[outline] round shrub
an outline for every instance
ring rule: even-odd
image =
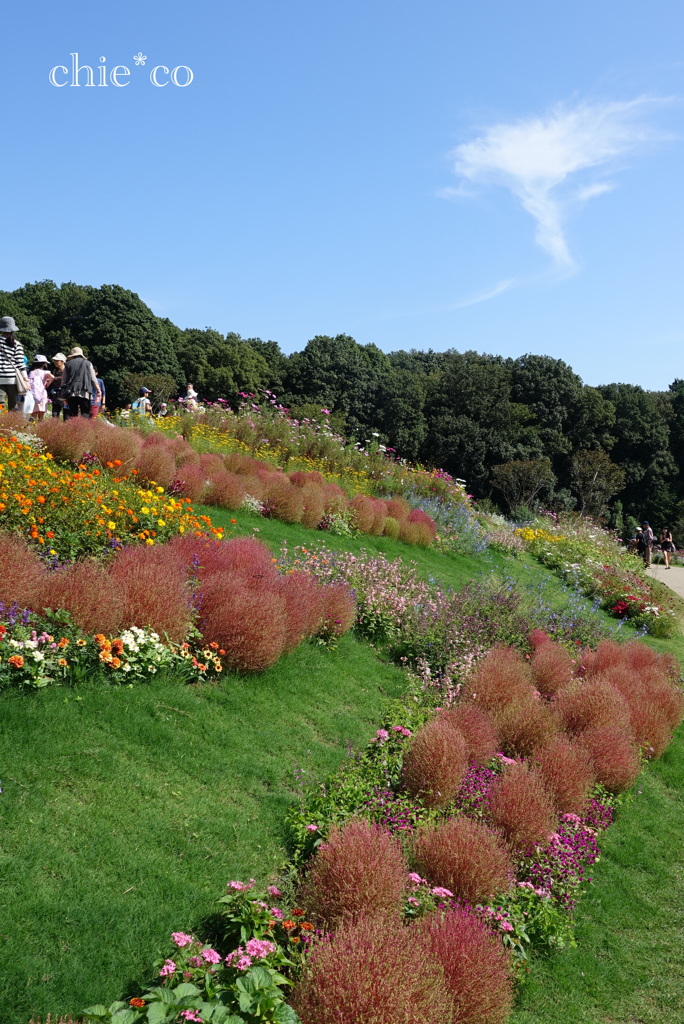
[[[244,483],[242,478],[225,470],[221,470],[211,476],[204,498],[206,504],[233,510],[239,509],[243,502],[245,497]]]
[[[174,492],[195,502],[202,497],[207,486],[206,474],[199,464],[194,464],[189,461],[177,466],[172,484]]]
[[[589,728],[578,737],[577,743],[586,750],[591,760],[596,779],[611,792],[620,793],[629,787],[634,781],[639,773],[640,765],[638,754],[630,734],[623,728],[615,726]]]
[[[346,918],[356,918],[365,914],[391,914],[399,917],[402,910],[407,877],[407,868],[399,842],[386,831],[363,820],[352,819],[340,828],[334,826],[327,841],[319,846],[305,881],[300,898],[309,913],[330,928],[335,928]]]
[[[111,573],[95,560],[84,560],[46,574],[45,586],[38,602],[40,611],[50,608],[54,610],[64,609],[70,613],[75,624],[89,634],[101,633],[110,636],[116,635],[124,624],[127,605],[126,595],[118,580],[112,577]]]
[[[238,672],[262,671],[274,664],[284,652],[287,632],[285,600],[272,592],[249,588],[240,580],[218,572],[209,577],[201,584],[200,627],[206,641],[217,643],[226,653],[223,659],[227,667]]]
[[[425,1024],[453,1024],[452,1000],[445,987],[444,970],[422,942],[416,942],[414,933],[392,917],[368,917],[343,925],[334,934],[315,944],[303,973],[293,990],[291,1003],[304,1024]]]
[[[339,637],[348,632],[354,624],[356,616],[356,604],[350,587],[345,583],[334,583],[323,586],[320,591],[322,624],[332,634]]]
[[[522,758],[530,756],[537,748],[547,743],[560,730],[552,709],[545,703],[532,696],[515,700],[507,704],[497,716],[497,725],[503,751],[511,757]]]
[[[535,648],[531,661],[532,676],[534,685],[541,694],[547,697],[552,697],[560,690],[567,686],[573,678],[575,664],[569,653],[559,645],[549,640],[540,644]]]
[[[433,537],[432,533],[428,525],[422,522],[410,522],[406,520],[399,521],[399,539],[407,543],[427,547],[432,543]]]
[[[200,454],[200,464],[209,479],[225,471],[225,464],[221,456],[215,453],[207,453]]]
[[[518,651],[512,648],[499,646],[489,652],[466,682],[463,692],[463,699],[475,701],[478,707],[484,708],[495,720],[507,704],[513,701],[531,697],[534,693],[531,670],[529,664]]]
[[[90,450],[96,455],[105,467],[109,462],[112,467],[122,474],[129,472],[135,465],[142,447],[142,439],[134,430],[109,427],[96,421],[95,431]],[[117,461],[122,465],[116,466]]]
[[[65,422],[54,419],[45,419],[37,424],[35,428],[37,434],[44,442],[48,451],[58,460],[80,462],[84,453],[91,450],[91,446],[95,439],[95,429],[88,419],[81,417],[75,417]]]
[[[469,763],[483,764],[493,756],[499,749],[499,738],[497,728],[491,716],[474,702],[462,701],[443,712],[441,717],[461,732],[466,742],[466,750]]]
[[[554,831],[557,821],[552,798],[544,785],[541,774],[538,769],[526,763],[519,763],[508,768],[491,786],[487,800],[488,810],[493,824],[500,829],[509,845],[515,850],[524,852],[535,844],[542,842]]]
[[[408,792],[415,797],[419,797],[427,807],[445,806],[454,797],[468,765],[466,741],[460,731],[448,723],[445,719],[438,717],[432,719],[415,734],[410,745],[404,754],[402,769],[402,780]]]
[[[202,581],[215,574],[224,574],[226,578],[226,587],[230,585],[231,577],[239,577],[242,583],[250,587],[265,589],[276,589],[280,577],[269,548],[263,543],[251,537],[239,537],[223,541],[201,537],[187,536],[172,538],[169,545],[178,551],[186,566],[191,569],[193,575]]]
[[[31,548],[21,537],[8,534],[0,534],[0,600],[7,608],[16,602],[19,607],[35,609],[48,575],[45,571],[41,560],[35,549]]]
[[[389,516],[384,520],[383,534],[391,539],[395,540],[399,538],[399,524],[397,520]]]
[[[622,646],[611,640],[602,640],[598,645],[595,651],[586,651],[581,660],[581,674],[588,677],[598,675],[609,669],[617,667],[625,667],[625,660]]]
[[[436,536],[437,528],[433,519],[421,509],[412,509],[407,516],[407,521],[416,524],[421,524],[426,527],[430,534],[432,540]]]
[[[171,453],[164,448],[153,446],[148,448],[143,447],[136,460],[136,467],[139,478],[142,482],[153,482],[166,488],[172,483],[176,472],[175,461]]]
[[[294,571],[280,578],[276,592],[285,600],[286,616],[287,620],[286,625],[285,652],[293,650],[307,637],[316,633],[323,622],[323,595],[324,589],[308,572]]]
[[[345,509],[347,505],[345,493],[338,485],[331,483],[326,483],[323,488],[323,494],[325,505],[325,509],[326,513],[339,511]]]
[[[578,734],[587,728],[614,725],[629,729],[629,706],[619,691],[607,680],[599,676],[594,676],[587,680],[576,680],[558,693],[554,703],[554,708],[565,730],[571,734]]]
[[[168,449],[174,457],[176,462],[177,467],[188,464],[200,465],[200,456],[183,437],[177,437],[170,440],[168,444]]]
[[[284,477],[273,482],[268,482],[266,486],[265,499],[270,515],[281,521],[289,523],[301,523],[303,512],[303,502],[301,489],[291,484],[288,479]]]
[[[426,826],[419,831],[412,845],[412,860],[416,871],[427,879],[432,885],[447,888],[456,896],[472,904],[486,901],[510,887],[512,864],[509,852],[500,836],[482,823],[462,815],[442,822],[435,827]]]
[[[178,551],[168,544],[151,547],[139,546],[126,548],[117,555],[109,568],[108,577],[111,585],[118,587],[124,595],[124,606],[122,614],[122,623],[124,627],[134,626],[151,628],[162,637],[166,635],[175,642],[182,642],[185,638],[192,620],[191,595],[187,580],[187,572]],[[98,632],[106,632],[100,627]]]
[[[373,521],[369,533],[375,536],[379,536],[383,535],[385,522],[387,515],[385,502],[377,498],[371,498],[373,509]]]
[[[356,495],[349,504],[349,509],[352,514],[352,524],[359,532],[367,534],[371,533],[375,518],[375,510],[372,499],[365,495]]]
[[[504,1024],[512,1010],[514,991],[511,952],[504,947],[500,939],[471,912],[455,908],[444,915],[432,914],[419,921],[414,927],[420,941],[437,960],[443,969],[446,988],[453,1000],[452,1021],[456,1024]]]
[[[641,699],[634,702],[630,707],[630,725],[632,735],[637,746],[648,759],[659,758],[668,746],[672,737],[672,731],[663,712],[654,700],[645,693]]]
[[[399,522],[408,517],[411,508],[407,501],[399,496],[386,500],[385,504],[388,516],[393,518]]]
[[[552,797],[556,810],[560,814],[571,813],[580,814],[588,804],[589,792],[595,780],[592,762],[586,750],[572,741],[566,736],[554,736],[547,744],[535,751],[535,757],[544,785]]]
[[[324,517],[325,511],[323,492],[320,486],[306,484],[300,488],[303,504],[303,508],[301,521],[303,526],[310,529],[315,529]]]

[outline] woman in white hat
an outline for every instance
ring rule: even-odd
[[[49,369],[49,363],[46,357],[42,355],[35,355],[29,374],[29,381],[30,389],[34,399],[34,404],[30,419],[40,420],[44,419],[48,398],[48,393],[47,389],[53,380],[53,376]]]
[[[16,337],[17,328],[14,319],[10,316],[2,316],[0,320],[0,391],[4,392],[7,398],[7,407],[9,412],[16,408],[18,394],[25,393],[28,387],[24,366],[24,354],[23,349]],[[18,386],[20,380],[23,388],[20,393]]]

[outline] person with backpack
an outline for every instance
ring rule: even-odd
[[[91,362],[86,359],[80,347],[74,347],[67,358],[62,379],[62,388],[68,403],[70,417],[89,417],[91,396],[95,392],[101,398],[100,388]]]
[[[141,416],[150,416],[152,412],[152,403],[148,396],[151,394],[151,390],[145,387],[141,387],[139,391],[139,396],[132,404],[132,411]]]

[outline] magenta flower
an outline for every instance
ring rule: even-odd
[[[282,894],[280,890],[275,886],[269,886],[267,891],[270,896],[274,898],[280,897]]]
[[[306,831],[313,832],[318,831],[318,826],[315,824],[310,824],[306,826]]]
[[[189,945],[193,942],[193,936],[186,933],[180,932],[174,932],[171,936],[172,940],[177,947],[182,948]]]
[[[436,887],[431,890],[433,895],[446,898],[453,897],[453,893],[449,890],[445,888],[441,887]]]
[[[201,956],[207,963],[216,964],[221,962],[221,958],[220,954],[211,948],[202,949]]]
[[[163,966],[160,971],[159,974],[160,977],[166,977],[174,974],[176,970],[176,966],[175,962],[169,959],[166,959]]]
[[[199,1024],[202,1024],[202,1017],[196,1014],[194,1010],[189,1009],[181,1012],[180,1016],[184,1018],[185,1020],[195,1022],[199,1022]]]

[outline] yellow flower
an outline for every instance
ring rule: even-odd
[[[157,521],[157,525],[161,527],[164,527],[166,524],[165,520],[161,519],[158,519]]]
[[[145,514],[149,513],[149,507],[145,506],[144,505],[141,509],[141,512]]]
[[[148,546],[154,545],[154,539],[152,538],[147,538],[145,542]]]
[[[116,523],[114,521],[110,520],[107,523],[107,528],[113,531],[116,527]]]
[[[162,486],[158,486],[156,489],[159,494],[160,492],[160,494],[164,492],[164,488]]]

